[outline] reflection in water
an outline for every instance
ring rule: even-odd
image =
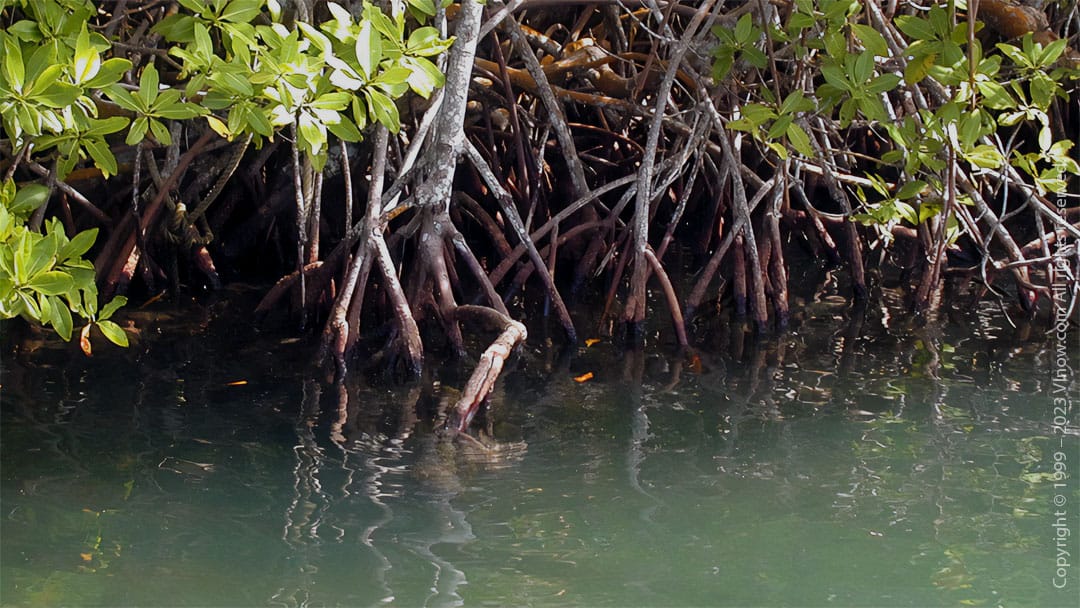
[[[982,307],[952,322],[903,325],[891,308],[852,308],[826,293],[795,306],[791,332],[775,338],[756,339],[736,319],[696,325],[698,352],[671,354],[660,348],[624,351],[605,341],[558,357],[551,351],[524,352],[496,389],[474,439],[436,433],[440,408],[452,400],[453,371],[400,388],[351,382],[329,386],[304,378],[303,355],[243,327],[214,328],[185,341],[172,329],[120,362],[69,358],[65,351],[43,352],[32,361],[3,360],[0,600],[9,605],[481,605],[1061,605],[1063,598],[1045,585],[1048,465],[1057,438],[1049,434],[1047,345],[1014,340],[1025,329]]]
[[[404,603],[428,606],[453,606],[465,604],[459,588],[468,583],[465,572],[444,556],[448,547],[464,547],[475,539],[465,511],[455,507],[453,501],[464,488],[461,468],[480,469],[505,466],[521,459],[524,444],[487,445],[474,439],[458,440],[426,429],[413,438],[419,422],[416,412],[428,409],[424,403],[437,397],[414,386],[407,393],[396,395],[397,418],[388,422],[389,435],[379,428],[387,419],[365,418],[360,408],[349,406],[361,396],[344,384],[334,385],[335,407],[325,409],[332,414],[328,443],[318,438],[323,407],[322,384],[308,380],[303,387],[302,406],[294,428],[298,442],[293,448],[292,494],[284,513],[283,542],[289,547],[288,570],[283,578],[290,586],[281,587],[269,599],[270,604],[288,606],[321,605],[327,599],[317,592],[321,564],[337,553],[324,551],[326,545],[358,543],[368,554],[366,576],[375,583],[374,589],[363,589],[362,595],[379,603]],[[395,590],[394,569],[410,572],[410,585],[418,585],[417,565],[427,573],[422,595],[415,587],[403,597]],[[418,496],[423,498],[423,516],[401,519]],[[352,514],[361,500],[374,515],[359,522]]]

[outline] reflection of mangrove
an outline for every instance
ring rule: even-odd
[[[451,429],[431,433],[435,421],[445,419],[454,396],[416,386],[394,393],[380,408],[360,403],[355,397],[359,387],[338,383],[325,400],[319,382],[307,381],[296,425],[292,494],[284,513],[282,541],[290,547],[288,583],[272,596],[271,603],[299,607],[319,602],[314,580],[329,552],[328,545],[356,543],[364,548],[370,558],[366,574],[378,589],[376,600],[411,603],[412,591],[397,587],[393,569],[414,570],[416,561],[430,568],[431,585],[416,605],[461,605],[460,586],[467,582],[466,573],[444,556],[440,546],[469,544],[474,537],[465,513],[452,504],[466,485],[462,480],[478,471],[513,466],[525,453],[524,442],[496,442],[481,430],[478,438]]]

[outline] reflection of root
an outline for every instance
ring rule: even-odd
[[[523,441],[500,443],[483,434],[478,438],[466,433],[459,433],[454,436],[458,443],[458,455],[464,463],[487,469],[499,469],[506,468],[522,460],[528,448],[528,444]]]

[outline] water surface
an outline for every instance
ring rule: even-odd
[[[434,435],[433,420],[468,368],[461,365],[405,387],[361,375],[342,388],[310,379],[308,347],[209,307],[190,306],[136,319],[142,334],[130,352],[104,351],[89,361],[52,347],[2,361],[2,534],[0,600],[5,605],[440,606],[444,605],[631,606],[1075,606],[1080,587],[1077,482],[1054,490],[1053,453],[1066,453],[1071,472],[1080,466],[1080,439],[1053,427],[1054,342],[1037,326],[1013,327],[989,309],[926,325],[899,325],[888,309],[855,312],[841,300],[825,298],[808,304],[790,333],[760,342],[726,319],[697,329],[698,354],[682,355],[658,343],[641,352],[622,352],[606,340],[559,356],[531,343],[507,371],[480,426],[493,451]],[[1056,536],[1053,496],[1065,496],[1071,557],[1066,589],[1054,590]],[[1072,369],[1080,368],[1075,343],[1067,351]]]

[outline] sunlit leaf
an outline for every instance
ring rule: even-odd
[[[795,123],[792,123],[787,127],[786,134],[791,145],[803,156],[812,159],[815,155],[809,136],[801,126]]]
[[[103,139],[92,138],[83,140],[83,146],[94,162],[95,166],[99,168],[105,178],[118,174],[119,171],[117,161],[108,145]]]
[[[50,296],[49,299],[51,303],[53,310],[51,317],[51,324],[59,336],[65,341],[69,341],[72,335],[73,327],[73,319],[70,311],[67,305],[56,296]]]
[[[101,61],[99,53],[90,43],[89,32],[84,25],[76,41],[76,45],[73,62],[74,79],[76,83],[82,83],[90,80],[96,75],[101,65]]]
[[[154,119],[149,119],[148,123],[150,130],[157,141],[163,145],[170,146],[172,142],[171,135],[167,127],[159,121]]]
[[[3,40],[4,52],[4,57],[2,63],[3,75],[6,80],[8,85],[15,91],[21,91],[23,87],[25,78],[25,69],[20,45],[17,39],[11,36],[4,36]]]
[[[248,23],[255,19],[261,11],[263,0],[232,0],[227,6],[220,16],[221,20],[234,23]]]
[[[8,207],[11,212],[18,216],[27,216],[43,204],[48,199],[49,193],[49,188],[41,184],[29,184],[18,189],[13,199],[12,203]]]
[[[99,230],[98,228],[92,228],[81,232],[74,237],[57,252],[57,258],[60,264],[72,258],[80,256],[89,250],[96,240]]]
[[[40,293],[47,295],[62,295],[68,293],[73,287],[71,276],[64,272],[58,271],[41,272],[32,277],[27,284],[28,287]]]
[[[152,62],[144,68],[140,77],[139,89],[136,95],[141,102],[143,111],[150,110],[159,93],[159,76],[156,68]]]
[[[99,319],[104,320],[110,319],[117,310],[127,304],[127,298],[124,296],[115,296],[110,302],[103,306],[99,314]]]
[[[364,21],[361,26],[356,39],[355,48],[358,64],[364,76],[369,79],[375,74],[376,67],[382,59],[382,40],[370,22]]]
[[[118,325],[111,321],[103,320],[97,322],[96,326],[109,341],[119,346],[126,347],[130,344],[126,332]]]
[[[862,43],[866,50],[879,57],[887,57],[890,53],[885,39],[874,27],[863,24],[856,23],[851,25],[852,30]]]

